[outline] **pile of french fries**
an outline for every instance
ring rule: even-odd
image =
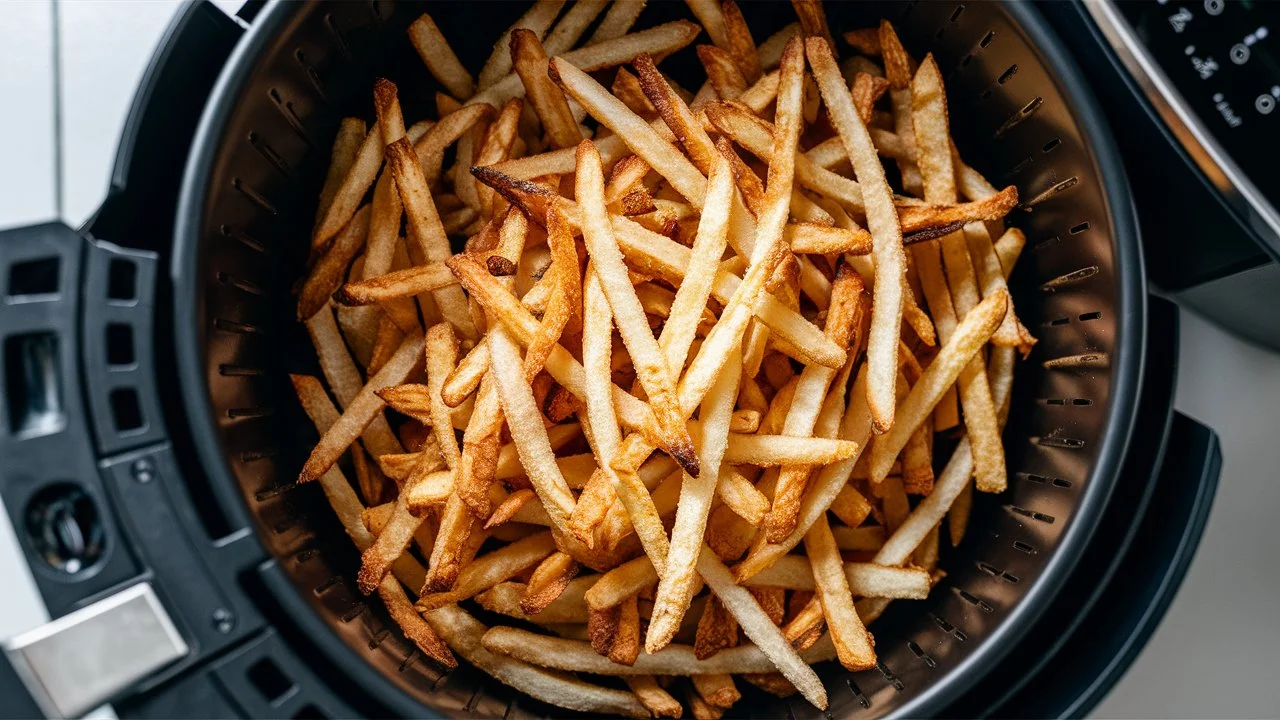
[[[833,37],[819,0],[793,0],[798,21],[758,44],[733,0],[687,0],[695,18],[633,31],[644,2],[538,0],[499,41],[476,79],[466,72],[429,14],[412,23],[409,36],[440,86],[437,118],[406,126],[394,84],[380,79],[374,87],[375,126],[347,118],[338,132],[312,238],[312,259],[298,302],[325,377],[293,376],[298,397],[321,435],[298,480],[319,482],[362,557],[358,588],[378,595],[419,651],[445,669],[463,659],[537,699],[596,715],[718,717],[740,697],[738,681],[828,705],[813,663],[834,659],[852,671],[875,666],[874,640],[866,628],[893,599],[923,599],[937,581],[940,525],[954,544],[965,534],[973,491],[1000,493],[1007,485],[1001,437],[1016,357],[1035,342],[1017,318],[1005,283],[1025,239],[1001,220],[1018,202],[1015,188],[996,189],[962,161],[950,141],[945,92],[934,58],[911,59],[888,22]],[[692,94],[663,73],[659,61],[700,39],[696,50],[708,79]],[[932,454],[939,447],[958,445],[944,463]]]

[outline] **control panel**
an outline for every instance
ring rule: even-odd
[[[1280,206],[1280,173],[1275,172],[1280,156],[1280,3],[1273,0],[1143,0],[1113,4],[1206,129],[1273,206]]]

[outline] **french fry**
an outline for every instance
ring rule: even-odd
[[[638,604],[636,596],[632,596],[620,604],[617,609],[618,615],[618,622],[608,654],[609,660],[614,663],[624,665],[633,665],[638,657],[640,650],[640,633]]]
[[[731,674],[724,673],[696,675],[691,676],[691,680],[698,694],[705,702],[713,707],[723,709],[729,709],[742,697],[735,685]]]
[[[336,290],[346,276],[348,268],[365,244],[369,229],[370,212],[367,207],[357,212],[337,235],[312,268],[302,287],[299,298],[297,313],[298,320],[303,321],[319,312],[328,301],[329,296]]]
[[[769,507],[769,500],[746,478],[731,468],[722,467],[717,481],[716,496],[738,515],[753,525],[758,525],[763,519]]]
[[[548,63],[547,54],[534,31],[521,28],[514,31],[511,38],[511,52],[516,71],[525,87],[526,95],[542,123],[553,146],[560,148],[576,147],[582,137],[563,93],[547,76]],[[584,6],[589,7],[600,4],[589,0],[585,3],[580,0],[574,7]]]
[[[624,682],[653,717],[658,718],[662,717],[681,718],[683,709],[679,701],[669,694],[659,685],[654,676],[641,675],[632,677],[625,677]]]
[[[397,299],[410,297],[457,285],[457,280],[443,263],[435,262],[428,264],[391,272],[356,282],[350,282],[342,286],[333,294],[336,301],[346,306],[361,306],[379,303],[388,303]]]
[[[432,430],[442,454],[449,468],[456,470],[460,463],[460,453],[449,410],[440,397],[440,393],[444,380],[456,365],[458,346],[452,325],[444,322],[431,327],[426,335],[425,346],[426,367],[428,383],[427,392]]]
[[[349,407],[359,394],[363,385],[359,371],[345,347],[332,314],[326,307],[307,320],[307,329],[315,347],[322,372],[342,407]],[[402,450],[384,417],[375,414],[361,435],[365,447],[374,455],[398,452]]]
[[[686,476],[682,481],[680,501],[666,559],[667,569],[659,583],[653,612],[645,642],[645,651],[652,654],[671,642],[695,592],[696,560],[703,547],[705,529],[729,437],[728,427],[742,370],[740,353],[731,350],[731,356],[716,382],[703,400],[700,409],[700,466],[704,474],[697,478]]]
[[[457,606],[443,606],[425,614],[426,619],[436,631],[463,659],[506,684],[535,698],[567,708],[593,715],[619,715],[635,718],[646,718],[650,715],[634,694],[590,684],[542,666],[519,661],[483,648],[482,641],[488,628]]]
[[[331,203],[339,187],[354,161],[367,129],[364,121],[357,118],[343,118],[336,133],[331,153],[330,163],[317,205],[316,221],[318,225]]]
[[[465,100],[474,93],[474,82],[429,14],[424,13],[410,25],[408,32],[413,45],[430,72],[454,97]]]
[[[738,623],[714,595],[705,606],[699,621],[694,646],[695,657],[700,660],[706,660],[722,650],[736,646],[738,642]]]
[[[519,604],[520,610],[527,615],[536,615],[561,596],[580,569],[579,564],[568,554],[556,551],[543,560],[534,571]]]
[[[843,526],[836,526],[831,529],[840,549],[846,551],[877,551],[883,546],[886,535],[883,526],[874,525],[854,528]]]
[[[531,8],[510,28],[495,43],[493,52],[482,68],[478,76],[478,87],[482,90],[489,88],[509,73],[513,65],[508,49],[511,35],[517,28],[527,28],[537,37],[542,38],[554,22],[564,4],[564,0],[536,0]]]
[[[633,665],[617,664],[598,654],[588,643],[546,636],[511,627],[494,627],[484,634],[480,644],[488,651],[555,669],[612,676],[667,675],[689,676],[722,673],[773,672],[775,667],[758,646],[746,645],[724,650],[704,660],[696,659],[692,646],[672,645],[655,654],[641,654]],[[834,657],[834,648],[824,639],[804,653],[804,657],[815,661]]]
[[[825,11],[820,0],[792,0],[792,5],[799,18],[805,37],[815,37],[825,40],[828,47],[834,51],[835,43],[828,27]]]
[[[874,28],[861,28],[845,32],[842,36],[847,44],[854,48],[859,54],[870,56],[878,56],[882,53],[878,29]]]
[[[577,0],[548,33],[546,40],[546,49],[548,55],[559,55],[571,49],[579,40],[585,32],[587,28],[604,9],[607,4],[606,0]]]
[[[407,139],[403,138],[387,146],[388,163],[394,175],[410,228],[415,239],[420,253],[427,261],[442,261],[451,255],[448,239],[445,235],[416,155]],[[477,338],[478,333],[466,307],[466,302],[460,288],[449,286],[432,292],[444,316],[464,337]]]
[[[829,510],[842,522],[852,527],[858,527],[871,513],[873,508],[869,500],[851,485],[847,485],[839,491]]]
[[[748,88],[748,82],[732,56],[728,51],[713,45],[698,45],[697,50],[698,56],[717,95],[723,100],[735,100]]]
[[[474,600],[488,611],[544,625],[585,623],[587,619],[587,610],[583,602],[583,594],[596,580],[591,576],[583,577],[579,576],[569,581],[559,595],[540,608],[535,615],[526,614],[520,605],[528,593],[529,585],[517,582],[502,582],[476,595]]]
[[[895,424],[892,429],[873,444],[871,459],[871,480],[880,483],[888,474],[888,470],[915,428],[933,408],[941,396],[990,337],[1002,318],[1008,301],[1008,293],[997,293],[986,298],[960,322],[952,336],[942,347],[915,387],[910,392],[902,407],[903,421]]]
[[[615,0],[610,6],[600,24],[589,39],[586,44],[591,45],[618,38],[627,34],[646,4],[647,0]]]
[[[475,559],[462,570],[452,590],[438,593],[425,593],[416,605],[420,612],[425,612],[469,598],[491,587],[535,566],[557,549],[550,532],[541,532],[522,539]]]
[[[367,425],[372,421],[385,404],[375,393],[383,388],[400,383],[418,365],[423,347],[423,339],[410,337],[405,339],[391,359],[359,392],[345,410],[340,418],[324,435],[305,463],[299,477],[299,482],[308,482],[324,474]]]
[[[648,53],[656,57],[664,57],[688,45],[702,31],[699,26],[691,22],[678,20],[641,31],[589,44],[585,47],[567,52],[557,58],[585,72],[591,72],[627,63],[642,53]],[[494,83],[468,100],[470,104],[485,103],[496,105],[523,93],[523,87],[518,76],[512,73]]]
[[[872,638],[859,618],[853,604],[853,596],[842,565],[840,553],[825,517],[820,517],[806,534],[805,544],[813,569],[817,594],[841,664],[848,670],[863,670],[874,666],[876,661]]]
[[[728,51],[738,69],[749,83],[755,83],[762,75],[761,61],[753,37],[735,0],[725,0],[721,6],[724,27],[725,43],[718,46]]]
[[[383,155],[383,146],[380,130],[375,126],[366,135],[345,177],[334,193],[328,209],[314,231],[311,245],[313,253],[322,248],[346,226],[355,214],[362,199],[376,177]]]
[[[628,277],[622,255],[604,207],[603,180],[598,153],[588,141],[579,146],[579,164],[576,187],[583,214],[584,238],[596,269],[596,275],[613,311],[616,325],[633,358],[638,376],[645,389],[662,437],[664,449],[694,477],[698,475],[699,464],[681,414],[681,409],[671,371],[649,328]]]
[[[872,373],[867,389],[871,394],[869,404],[876,430],[882,434],[895,426],[894,389],[896,378],[898,336],[902,318],[902,295],[905,261],[897,215],[892,205],[892,195],[864,124],[858,116],[831,54],[830,46],[812,38],[805,42],[807,53],[829,114],[849,155],[862,187],[863,201],[866,206],[868,228],[873,238],[876,280],[874,286],[871,329],[868,338],[867,361]]]

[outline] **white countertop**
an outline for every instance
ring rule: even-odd
[[[1272,526],[1280,512],[1280,443],[1274,434],[1280,426],[1280,355],[1244,343],[1189,313],[1183,313],[1177,408],[1218,431],[1225,458],[1220,487],[1203,541],[1181,591],[1154,636],[1125,678],[1095,712],[1096,717],[1275,717],[1280,710],[1280,622],[1274,610],[1280,594],[1280,536]],[[74,226],[85,220],[102,198],[117,139],[134,87],[160,34],[179,3],[175,0],[62,0],[6,0],[0,8],[0,228],[59,218]],[[12,527],[0,519],[0,575],[7,587],[0,595],[0,639],[40,624],[47,616],[15,546]],[[237,7],[237,0],[217,0],[219,7]]]

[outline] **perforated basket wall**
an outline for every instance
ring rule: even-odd
[[[1085,542],[1110,491],[1128,436],[1138,384],[1144,317],[1142,268],[1122,179],[1090,96],[1034,8],[984,3],[863,4],[827,2],[833,32],[873,25],[881,15],[894,21],[913,55],[934,52],[946,77],[956,141],[963,156],[996,184],[1016,184],[1025,204],[1010,217],[1029,239],[1013,281],[1017,309],[1040,342],[1020,371],[1006,436],[1012,488],[1005,495],[979,497],[969,536],[942,561],[948,574],[927,601],[896,603],[874,627],[881,667],[852,675],[833,664],[822,669],[835,717],[930,713],[967,687],[1043,608]],[[371,116],[370,87],[378,74],[397,81],[407,118],[426,117],[435,87],[403,34],[416,8],[387,3],[269,4],[230,61],[207,110],[186,177],[176,238],[176,327],[187,408],[201,463],[218,493],[248,507],[262,539],[295,584],[278,599],[295,612],[314,614],[339,641],[333,660],[372,665],[404,694],[388,700],[396,708],[500,718],[518,708],[538,713],[563,714],[515,694],[495,681],[466,669],[443,679],[420,659],[376,603],[366,603],[353,588],[358,557],[326,506],[319,488],[291,485],[314,436],[292,397],[288,371],[316,372],[304,332],[292,317],[291,284],[299,277],[331,140],[341,115]],[[523,10],[518,3],[432,4],[432,14],[470,67],[479,68],[500,32]],[[758,40],[795,18],[788,3],[743,3]],[[754,696],[735,710],[760,717],[816,716],[804,701]],[[687,11],[683,3],[653,3],[641,18],[644,26]]]

